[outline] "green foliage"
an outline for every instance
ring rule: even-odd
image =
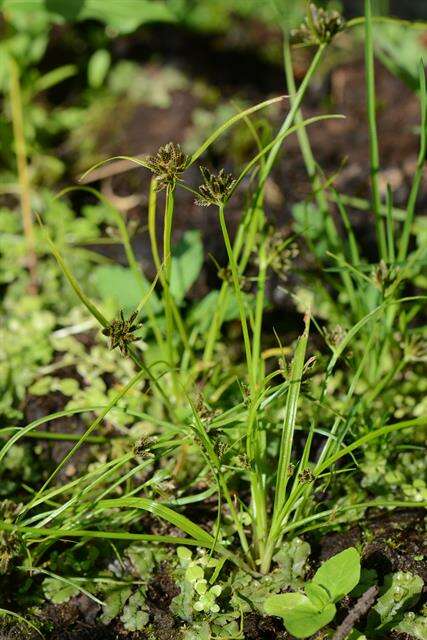
[[[102,613],[100,619],[104,624],[108,624],[122,613],[124,607],[132,592],[132,588],[127,586],[123,586],[111,589],[108,594],[104,598],[104,604]]]
[[[51,22],[76,21],[91,19],[99,20],[118,32],[125,33],[133,31],[141,24],[154,21],[169,21],[173,19],[173,14],[169,11],[165,2],[149,0],[124,0],[118,4],[107,4],[100,0],[82,0],[82,2],[67,2],[67,0],[51,0],[47,2],[40,0],[3,0],[1,7],[8,17],[15,24],[19,24],[30,12],[37,21],[47,24]]]
[[[427,615],[417,615],[412,612],[404,614],[403,618],[395,628],[398,633],[405,633],[418,640],[424,640],[427,636]]]
[[[205,570],[215,568],[216,564],[216,560],[210,560],[205,556],[201,556],[193,559],[190,551],[186,548],[178,546],[177,553],[180,565],[175,575],[180,588],[180,594],[174,597],[171,608],[182,620],[189,621],[193,620],[194,615],[201,612],[216,614],[220,609],[215,600],[222,594],[222,587],[218,584],[209,586],[208,581],[205,577]]]
[[[172,295],[178,304],[182,304],[185,296],[198,277],[200,273],[203,263],[203,246],[201,240],[200,234],[197,230],[185,232],[179,244],[174,248],[173,253],[171,269],[170,290]]]
[[[358,584],[360,577],[360,556],[355,548],[348,548],[324,562],[315,574],[312,580],[304,585],[305,594],[298,592],[270,596],[265,602],[264,609],[268,614],[282,617],[286,628],[290,633],[299,638],[304,638],[310,636],[333,620],[336,613],[336,608],[334,603],[340,600]]]
[[[109,51],[105,49],[98,49],[91,57],[88,64],[88,82],[90,87],[97,89],[102,85],[107,75],[111,62],[111,57]]]
[[[55,604],[61,604],[67,602],[71,598],[79,594],[79,589],[71,584],[68,583],[61,579],[52,577],[46,577],[43,582],[43,590],[46,598]]]
[[[131,595],[123,609],[123,612],[120,618],[123,623],[124,628],[128,631],[139,631],[144,629],[148,623],[149,619],[148,609],[145,600],[145,591],[143,588],[139,588],[136,592]]]
[[[375,35],[379,56],[383,64],[393,73],[407,83],[412,90],[418,90],[418,80],[417,69],[420,59],[423,59],[424,52],[424,48],[421,34],[414,34],[412,30],[407,26],[397,23],[386,24],[378,25]]]
[[[394,627],[398,623],[402,620],[404,612],[413,606],[418,600],[423,587],[423,581],[421,577],[407,572],[397,572],[397,573],[386,576],[384,582],[380,595],[370,614],[368,621],[368,628],[374,628],[376,633],[383,632]]]
[[[360,556],[355,548],[350,547],[324,562],[313,577],[313,583],[321,586],[327,591],[331,600],[335,602],[343,598],[348,593],[358,584],[360,577]]]
[[[300,593],[291,593],[287,594],[272,596],[266,601],[265,610],[269,615],[274,615],[282,617],[286,628],[291,634],[298,638],[305,638],[313,634],[333,620],[336,613],[336,609],[333,603],[327,602],[321,605],[317,602],[313,602],[310,598]]]
[[[243,638],[242,619],[250,612],[277,614],[296,637],[306,637],[332,622],[343,596],[360,597],[377,580],[374,572],[360,574],[360,556],[351,548],[324,563],[307,582],[309,545],[295,534],[356,519],[367,507],[422,506],[426,501],[421,429],[426,425],[425,328],[421,290],[425,289],[425,223],[411,220],[418,192],[416,177],[406,212],[385,207],[381,197],[362,204],[368,212],[374,209],[379,230],[387,227],[386,242],[365,254],[352,227],[344,194],[338,194],[315,162],[299,108],[333,34],[343,26],[337,14],[313,10],[301,36],[319,43],[297,92],[292,91],[292,62],[286,78],[292,100],[275,98],[237,112],[234,104],[213,109],[219,93],[192,82],[173,67],[161,68],[158,61],[142,66],[122,56],[109,40],[154,20],[177,21],[189,28],[226,32],[234,21],[256,15],[271,25],[279,21],[273,4],[249,0],[179,0],[112,3],[88,0],[72,4],[58,0],[31,3],[4,0],[5,37],[0,46],[0,89],[5,95],[0,135],[6,170],[0,178],[7,205],[23,193],[16,169],[10,118],[8,63],[13,56],[19,67],[32,210],[40,212],[43,227],[34,229],[37,276],[34,283],[27,269],[28,242],[23,234],[18,205],[0,210],[0,279],[4,295],[1,308],[0,411],[5,421],[1,429],[0,494],[23,502],[18,512],[0,522],[1,572],[18,572],[25,585],[15,599],[23,602],[35,576],[46,573],[35,597],[62,604],[82,591],[104,605],[100,620],[107,624],[118,619],[125,631],[150,633],[147,585],[163,561],[179,590],[170,609],[182,624],[183,639]],[[70,157],[86,169],[92,153],[103,157],[105,147],[98,148],[95,132],[113,144],[122,120],[114,116],[120,107],[126,119],[140,103],[168,109],[182,88],[201,106],[194,119],[195,128],[182,147],[166,140],[156,155],[132,160],[147,179],[147,167],[155,174],[147,200],[151,250],[158,274],[150,283],[133,252],[141,238],[134,212],[118,211],[92,188],[53,195],[43,187],[59,183]],[[174,211],[181,187],[194,192],[190,168],[205,152],[216,173],[206,170],[199,196],[224,240],[218,286],[198,302],[191,299],[205,259],[200,230],[188,229],[171,251]],[[292,234],[272,240],[264,205],[276,197],[271,172],[285,137],[296,130],[313,189],[305,201],[294,204]],[[352,630],[350,638],[378,637],[393,627],[421,638],[424,632],[416,601],[423,583],[411,574],[389,575],[364,631]],[[87,42],[77,63],[53,69],[43,60],[52,24],[87,20]],[[295,308],[283,318],[266,314],[278,267],[290,274],[278,289]],[[371,81],[369,94],[372,174],[375,188],[375,97]],[[126,263],[116,265],[97,248],[123,244]],[[235,210],[242,217],[231,234],[228,204],[238,184],[240,196]],[[241,166],[238,180],[217,164],[223,156]],[[50,90],[70,80],[63,102],[50,103]],[[286,27],[294,25],[300,6],[284,4]],[[79,47],[78,31],[66,25],[71,47]],[[267,107],[283,120],[278,131]],[[161,226],[163,247],[156,247],[157,226]],[[423,144],[416,175],[423,176]],[[412,240],[402,253],[400,235]],[[367,70],[372,81],[373,61],[367,55]],[[178,542],[176,557],[167,549]],[[337,212],[343,229],[336,229]]]

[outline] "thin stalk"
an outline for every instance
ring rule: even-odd
[[[322,42],[318,48],[295,96],[290,109],[277,135],[278,139],[291,125],[300,107],[306,91],[319,65],[327,45]],[[271,172],[273,166],[281,147],[280,139],[272,148],[266,160],[265,165],[260,173],[259,186],[257,198],[257,206],[263,199],[263,188],[268,177]]]
[[[163,279],[166,326],[166,340],[170,367],[173,371],[177,358],[174,343],[174,328],[173,315],[170,290],[171,264],[171,240],[172,226],[174,207],[174,191],[169,185],[166,190],[165,212],[164,217],[163,242],[164,281]],[[172,371],[172,376],[175,377],[175,375]]]
[[[282,525],[286,512],[295,502],[293,490],[287,499],[287,486],[291,473],[290,466],[297,410],[304,367],[305,356],[308,338],[310,318],[308,313],[305,318],[305,329],[297,344],[293,361],[290,379],[290,384],[286,400],[285,413],[283,424],[278,463],[278,467],[275,486],[275,495],[271,525],[261,563],[261,571],[264,575],[269,572],[273,554],[281,535]]]
[[[251,390],[254,389],[255,383],[253,374],[251,346],[247,320],[245,306],[239,281],[239,274],[237,265],[234,256],[225,220],[224,211],[224,206],[220,205],[218,208],[220,225],[223,236],[229,262],[232,274],[233,283],[239,311],[242,328],[245,350],[246,359]]]
[[[159,279],[164,290],[169,288],[164,273],[165,267],[160,258],[156,232],[156,222],[157,200],[156,182],[153,178],[150,185],[148,209],[148,229],[153,260],[154,264],[159,275]],[[168,302],[169,306],[172,310],[174,320],[180,336],[186,350],[191,351],[191,347],[182,318],[172,296],[168,296]],[[169,257],[171,261],[170,250]],[[169,243],[170,246],[170,238]]]
[[[333,219],[330,214],[328,201],[316,170],[316,164],[306,129],[303,125],[303,115],[299,108],[295,114],[295,124],[300,125],[297,131],[297,135],[300,147],[308,175],[320,214],[322,217],[328,239],[332,247],[336,247],[337,243],[337,233]],[[288,32],[284,31],[284,64],[287,87],[290,94],[291,105],[295,101],[296,89],[292,63],[291,49]]]
[[[316,51],[309,68],[296,94],[290,109],[276,136],[277,142],[272,147],[266,159],[261,168],[257,190],[254,195],[252,205],[248,209],[243,222],[239,229],[234,242],[233,253],[235,261],[239,266],[239,273],[242,273],[252,252],[256,236],[260,223],[263,218],[263,207],[264,187],[282,145],[281,137],[290,128],[301,105],[302,100],[313,77],[320,63],[327,45],[322,43]],[[229,289],[227,284],[223,283],[220,292],[221,305],[218,303],[208,336],[203,359],[205,363],[211,362],[215,343],[223,322],[224,314],[227,307]],[[243,255],[239,261],[239,256],[243,249]],[[246,234],[243,230],[249,230]]]
[[[408,249],[410,235],[414,217],[416,203],[423,175],[427,149],[427,103],[426,80],[423,62],[421,60],[419,71],[420,93],[421,122],[420,145],[416,171],[414,177],[406,209],[406,215],[402,232],[398,254],[398,261],[403,262],[406,257]]]
[[[344,227],[347,236],[350,256],[352,265],[357,267],[360,263],[360,257],[358,245],[353,229],[351,225],[349,217],[341,196],[334,190],[333,191],[338,208]]]
[[[265,302],[265,294],[267,275],[268,262],[266,254],[266,244],[264,239],[259,249],[258,259],[259,263],[259,270],[257,280],[257,287],[255,307],[255,317],[253,330],[252,353],[253,379],[259,385],[264,373],[264,363],[261,357],[261,338],[262,332],[263,314]]]
[[[387,233],[387,237],[388,253],[389,263],[392,264],[395,262],[395,251],[394,228],[394,223],[392,215],[393,200],[392,191],[390,186],[388,183],[387,188],[387,219],[386,223]]]
[[[372,25],[372,13],[371,0],[365,0],[365,60],[366,80],[367,110],[369,130],[371,176],[372,204],[375,218],[375,225],[379,254],[382,260],[387,260],[387,248],[385,231],[383,221],[381,217],[381,202],[379,180],[379,154],[377,130],[376,115],[375,75],[374,64],[374,55]]]
[[[95,189],[89,186],[80,186],[76,187],[69,187],[62,190],[55,195],[55,200],[71,192],[78,191],[82,191],[87,192],[95,196],[98,200],[109,208],[118,228],[128,264],[134,276],[135,280],[140,282],[142,289],[146,284],[142,276],[142,273],[133,250],[127,227],[122,215],[106,196],[100,193]],[[157,324],[155,316],[148,297],[146,307],[146,312],[159,348],[165,353],[165,344],[160,330]],[[158,273],[160,274],[162,267],[159,261],[159,265]],[[143,307],[139,306],[138,310]]]
[[[259,250],[259,269],[257,281],[257,289],[255,307],[255,316],[253,328],[252,353],[253,379],[256,386],[257,396],[251,396],[251,405],[248,418],[247,437],[247,449],[249,461],[256,467],[251,471],[250,483],[251,487],[251,507],[254,525],[254,538],[257,549],[258,556],[262,556],[267,532],[267,511],[265,489],[265,479],[261,468],[265,453],[265,434],[259,431],[256,424],[257,418],[258,396],[262,391],[261,387],[264,376],[264,364],[261,354],[261,342],[263,315],[265,300],[266,279],[268,264],[265,239],[263,240]]]
[[[35,248],[35,237],[33,223],[33,218],[31,208],[31,199],[30,182],[27,161],[27,154],[23,116],[22,99],[19,78],[19,73],[17,64],[12,58],[10,61],[10,100],[17,164],[20,194],[21,210],[23,227],[27,248],[27,253],[26,262],[30,277],[29,292],[33,294],[37,293],[37,258]]]

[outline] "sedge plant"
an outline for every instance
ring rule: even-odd
[[[396,328],[409,335],[414,318],[422,311],[423,297],[406,293],[405,284],[419,269],[426,252],[418,248],[408,254],[411,227],[406,218],[399,242],[391,191],[383,203],[378,192],[374,78],[372,74],[372,18],[367,5],[365,24],[372,173],[372,194],[378,245],[378,261],[372,265],[364,257],[351,224],[346,202],[317,167],[308,136],[309,126],[332,115],[304,120],[300,105],[333,37],[345,27],[340,15],[319,10],[311,5],[305,22],[295,36],[314,49],[313,59],[298,90],[293,79],[289,33],[285,37],[285,73],[290,96],[275,98],[239,112],[215,131],[190,157],[179,146],[169,142],[150,158],[125,158],[153,173],[149,197],[148,229],[157,277],[132,315],[109,319],[85,293],[45,229],[46,240],[63,273],[89,313],[95,318],[118,357],[131,357],[137,370],[133,378],[114,395],[107,406],[72,409],[44,417],[13,433],[0,453],[0,461],[16,441],[36,435],[39,427],[63,415],[97,414],[62,461],[18,513],[14,522],[0,523],[0,530],[11,532],[26,543],[29,567],[39,570],[50,547],[58,538],[77,539],[76,545],[95,538],[128,541],[136,540],[203,547],[253,574],[269,574],[275,554],[284,538],[361,512],[369,507],[420,506],[419,501],[379,499],[356,502],[342,499],[335,506],[319,504],[317,498],[331,483],[339,483],[357,463],[355,455],[374,442],[385,442],[404,430],[425,428],[427,416],[396,418],[379,401],[390,391],[415,352],[413,342],[401,346],[395,338]],[[297,133],[313,190],[314,213],[327,240],[327,249],[314,254],[322,272],[311,304],[305,304],[299,339],[284,346],[277,335],[276,365],[263,348],[267,279],[273,268],[293,269],[289,254],[292,238],[283,239],[267,225],[264,200],[266,183],[288,136]],[[177,193],[182,188],[193,191],[197,204],[207,207],[207,215],[215,215],[227,255],[224,280],[208,308],[209,323],[191,323],[173,291],[173,224]],[[274,138],[257,152],[236,177],[220,169],[216,174],[201,166],[201,184],[197,191],[185,182],[185,173],[227,129],[275,103],[286,106],[286,115]],[[129,452],[129,434],[121,434],[121,452],[61,486],[53,484],[55,477],[81,446],[101,437],[96,433],[109,413],[122,410],[120,402],[134,388],[140,389],[142,410],[136,415],[152,424],[155,441],[142,440]],[[420,157],[408,207],[409,220],[413,218],[426,144],[426,99],[424,71],[420,66],[420,92],[422,115]],[[230,307],[239,323],[242,339],[242,362],[227,358],[222,332]],[[247,184],[247,175],[254,186],[233,239],[227,217],[229,200]],[[186,505],[196,505],[216,495],[216,516],[207,528],[184,513]],[[181,531],[182,535],[148,533],[138,530],[141,509]],[[120,231],[130,269],[137,275],[139,267],[122,217],[110,203],[112,217]],[[332,319],[348,319],[341,332],[330,333],[316,318],[318,299],[328,304]],[[147,340],[155,343],[159,357],[149,363],[137,340],[143,310]],[[315,362],[311,354],[310,335],[314,328],[325,338],[326,349]],[[158,245],[156,231],[163,198],[162,249]],[[345,233],[338,233],[331,205],[336,205]],[[255,265],[256,273],[248,292],[245,273]],[[401,348],[406,357],[389,369],[389,362]],[[336,375],[341,379],[338,399],[331,391]],[[164,491],[164,483],[173,480],[178,487],[177,491]],[[162,311],[157,313],[151,303],[155,295],[160,299]],[[309,225],[300,233],[310,245]],[[184,489],[179,489],[179,479],[184,475]]]

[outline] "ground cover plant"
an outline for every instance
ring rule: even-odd
[[[381,60],[416,93],[418,102],[418,154],[404,205],[397,206],[393,185],[381,175],[374,35],[384,22],[391,29],[423,28],[373,16],[371,0],[365,0],[363,16],[347,20],[334,8],[272,2],[262,18],[282,26],[284,94],[232,109],[203,135],[203,125],[193,138],[193,149],[166,139],[154,153],[98,159],[75,183],[52,192],[47,189],[65,170],[51,159],[39,166],[47,115],[33,106],[34,91],[72,77],[76,70],[66,66],[27,81],[18,54],[30,44],[26,9],[4,2],[12,31],[3,53],[10,72],[4,89],[16,170],[7,170],[4,194],[20,198],[16,211],[6,202],[0,216],[2,231],[2,383],[1,415],[0,629],[4,637],[23,637],[247,638],[425,638],[423,511],[427,501],[424,451],[426,427],[426,216],[416,214],[423,192],[427,136],[427,95],[424,63],[413,50],[400,59],[390,50],[383,30],[379,47]],[[340,167],[328,174],[316,162],[310,131],[345,119],[345,112],[305,116],[303,103],[337,41],[346,37],[363,38],[369,161],[369,196],[355,198],[337,188]],[[47,2],[37,27],[42,48],[47,23],[100,18],[111,28],[130,32],[145,21],[175,20],[187,3],[141,3],[141,16],[127,12],[128,21],[88,0],[71,16]],[[310,188],[308,196],[293,205],[286,227],[269,213],[274,169],[292,139],[297,139]],[[123,202],[135,197],[95,188],[100,172],[125,161],[147,183],[144,246],[152,258],[152,270],[143,269],[137,253],[136,224]],[[187,226],[177,242],[174,231],[182,197],[195,202],[200,220],[209,218],[220,245],[215,255],[207,255],[198,224]],[[90,57],[88,83],[95,96],[112,66],[108,51],[102,47]],[[233,168],[215,163],[215,149],[241,137],[248,141]],[[60,107],[52,136],[81,122],[83,111]],[[190,295],[208,263],[216,272],[215,285],[196,298]],[[303,76],[296,82],[294,60],[301,48],[310,52]],[[269,294],[272,281],[289,305],[277,311]],[[355,215],[370,229],[370,243],[363,242]],[[199,30],[210,14],[205,13],[192,15]],[[183,87],[183,79],[168,75],[168,87]],[[169,101],[168,89],[159,98]]]

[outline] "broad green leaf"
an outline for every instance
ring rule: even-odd
[[[358,552],[354,547],[350,547],[334,556],[322,564],[313,578],[313,583],[320,585],[326,589],[330,595],[332,601],[336,602],[353,589],[358,584],[360,577],[360,556]]]
[[[105,300],[112,299],[116,305],[118,309],[123,309],[129,311],[135,309],[149,290],[150,285],[141,272],[141,278],[136,278],[131,269],[117,265],[102,265],[94,269],[94,280],[100,295]],[[160,304],[153,291],[146,304],[151,306],[153,312],[156,313],[161,309]],[[144,308],[140,311],[143,318],[146,313]]]
[[[170,290],[171,294],[177,303],[181,304],[186,294],[199,275],[203,264],[203,247],[199,231],[193,230],[185,232],[179,244],[174,249],[171,263],[171,271]]]
[[[281,617],[288,632],[298,638],[305,638],[310,636],[333,620],[336,612],[336,608],[333,604],[329,604],[320,610],[309,600],[307,596],[301,593],[288,593],[270,596],[265,602],[264,607],[267,614]]]
[[[169,22],[174,20],[174,15],[169,9],[166,2],[158,0],[25,0],[4,0],[3,9],[14,18],[16,14],[31,14],[37,17],[41,16],[53,22],[74,21],[79,21],[87,19],[94,19],[103,22],[111,28],[120,33],[130,33],[142,24],[150,22]]]
[[[203,332],[207,331],[210,325],[218,303],[219,293],[218,289],[210,292],[208,294],[193,306],[189,314],[189,322],[193,325],[198,325],[199,332]],[[239,317],[239,311],[236,299],[234,293],[230,292],[227,297],[226,308],[223,312],[223,320],[227,322],[228,321],[233,320]],[[247,304],[251,305],[251,299],[247,296]]]
[[[330,599],[328,591],[322,586],[313,582],[309,582],[304,585],[304,590],[307,596],[312,604],[319,609],[323,609],[326,605],[330,603]]]
[[[299,592],[289,593],[273,595],[266,599],[264,606],[265,611],[268,615],[272,615],[282,617],[297,608],[303,607],[307,612],[314,613],[318,613],[318,608],[310,602],[307,596]]]

